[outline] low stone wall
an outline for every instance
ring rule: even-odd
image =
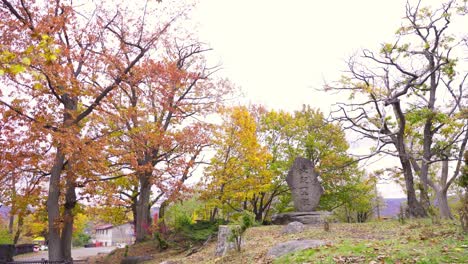
[[[4,244],[0,245],[0,263],[10,262],[13,261],[13,258],[16,252],[16,250],[15,245],[7,245]]]

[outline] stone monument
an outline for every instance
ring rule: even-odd
[[[315,211],[320,201],[320,198],[324,191],[318,179],[317,173],[315,171],[313,162],[307,159],[301,157],[297,157],[294,162],[288,173],[286,181],[291,191],[295,212],[292,212],[273,215],[272,220],[273,224],[287,224],[296,221],[305,224],[316,224],[323,223],[326,217],[328,217],[331,213],[329,212]]]

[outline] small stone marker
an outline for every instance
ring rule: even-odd
[[[268,251],[267,256],[273,258],[277,258],[288,253],[294,252],[296,251],[314,248],[321,246],[326,244],[325,241],[317,240],[293,240],[287,242],[281,243],[276,245]]]
[[[229,251],[234,251],[236,250],[236,246],[234,241],[229,241],[231,237],[232,231],[232,229],[241,227],[234,225],[220,225],[218,229],[218,237],[216,249],[215,254],[215,256],[222,256],[226,255]]]
[[[324,191],[318,179],[318,177],[314,170],[314,166],[313,162],[307,159],[301,157],[297,157],[288,173],[286,180],[288,185],[291,190],[293,200],[295,209],[298,212],[311,212],[315,210],[319,203],[320,198]]]
[[[284,234],[300,233],[300,232],[304,231],[304,224],[303,224],[300,222],[295,221],[288,224],[283,228],[281,232]]]

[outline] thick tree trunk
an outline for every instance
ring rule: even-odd
[[[259,209],[255,214],[255,221],[261,223],[263,219],[263,210]]]
[[[440,217],[446,219],[453,219],[453,216],[450,209],[448,202],[447,192],[448,190],[449,184],[447,184],[448,175],[449,167],[449,163],[448,159],[444,159],[442,162],[442,167],[439,185],[435,186],[436,196],[437,205],[439,209]]]
[[[73,210],[75,207],[77,202],[76,200],[76,196],[74,179],[70,176],[67,180],[67,184],[65,198],[65,202],[63,216],[63,227],[61,235],[62,251],[63,256],[64,260],[71,260],[72,258],[71,254],[72,240],[73,231],[74,215]]]
[[[399,125],[399,130],[397,134],[393,139],[393,141],[398,152],[400,161],[403,171],[405,181],[407,196],[408,213],[410,217],[426,217],[427,213],[423,206],[419,202],[417,199],[416,194],[414,187],[414,179],[412,167],[410,158],[406,150],[406,147],[404,137],[406,122],[405,116],[402,111],[399,99],[397,98],[390,102],[393,106],[394,112],[398,119]]]
[[[61,229],[63,226],[63,220],[60,216],[59,200],[61,191],[60,183],[61,175],[64,169],[65,155],[63,151],[64,147],[59,144],[51,171],[49,182],[49,189],[47,203],[48,218],[49,238],[49,247],[48,251],[49,261],[63,261],[64,257],[63,242],[61,236]],[[75,125],[73,124],[74,120],[72,115],[77,109],[77,99],[71,97],[67,94],[63,94],[62,98],[65,110],[63,114],[63,127],[68,128]],[[67,250],[67,256],[71,254],[71,248],[64,246]],[[71,221],[73,224],[73,215],[70,215]],[[67,197],[68,195],[68,180],[67,183]],[[68,160],[70,163],[74,161]]]
[[[49,236],[49,245],[48,253],[49,261],[59,261],[63,260],[62,248],[61,246],[60,229],[61,223],[59,206],[60,186],[60,178],[65,158],[59,145],[57,151],[52,169],[50,178],[49,183],[49,188],[47,202]]]
[[[140,192],[138,200],[136,207],[137,216],[136,223],[136,242],[142,242],[146,239],[149,232],[150,224],[148,221],[148,216],[149,212],[148,207],[150,199],[151,189],[151,185],[149,181],[149,177],[148,173],[141,173],[139,177],[140,188]]]
[[[414,217],[418,218],[427,216],[427,212],[421,204],[417,199],[415,192],[414,186],[413,179],[412,177],[405,177],[405,179],[407,195],[408,213],[410,217]]]
[[[436,194],[437,205],[439,209],[440,217],[446,219],[453,219],[453,215],[452,214],[448,203],[447,192],[442,189],[443,190],[438,190]]]
[[[435,189],[435,186],[430,183],[429,175],[430,163],[433,155],[432,150],[432,146],[434,134],[433,127],[433,114],[427,116],[424,126],[423,135],[423,157],[421,163],[420,179],[422,184],[421,185],[421,203],[426,210],[430,207],[429,186]],[[429,98],[427,108],[432,113],[434,113],[436,97],[436,91],[438,85],[436,79],[437,75],[435,67],[434,55],[425,54],[428,61],[428,70],[432,72],[430,75],[430,81]]]
[[[14,238],[14,244],[17,244],[20,236],[22,232],[22,230],[24,223],[24,217],[23,213],[19,213],[18,216],[17,230],[16,230]]]
[[[403,169],[404,179],[405,177],[405,182],[407,197],[408,212],[410,217],[426,217],[427,213],[425,209],[417,199],[416,194],[414,187],[414,183],[412,170],[410,161],[406,155],[406,151],[401,149],[399,158]]]

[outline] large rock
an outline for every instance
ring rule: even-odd
[[[179,262],[172,260],[167,260],[160,263],[161,264],[179,264]]]
[[[152,256],[127,256],[122,259],[120,263],[123,264],[136,264],[151,260],[153,259]]]
[[[277,258],[283,255],[293,252],[301,250],[309,249],[318,247],[324,245],[325,245],[325,241],[317,240],[292,240],[294,241],[290,241],[282,243],[276,245],[268,251],[267,256],[268,257],[273,258]]]
[[[240,226],[234,225],[220,225],[218,229],[218,237],[216,249],[215,254],[217,256],[223,256],[227,254],[228,252],[236,250],[236,245],[234,241],[231,241],[232,231],[235,228],[240,228]]]
[[[324,191],[319,181],[316,173],[314,170],[314,166],[313,162],[307,159],[301,157],[297,157],[288,173],[286,180],[291,191],[295,209],[295,211],[300,212],[311,212],[315,210],[319,203],[320,198]]]
[[[272,216],[272,223],[278,225],[283,225],[294,222],[300,222],[300,223],[309,225],[312,224],[323,224],[327,218],[331,216],[331,213],[326,211],[317,211],[313,212],[292,212],[286,213],[276,214]]]
[[[285,234],[300,233],[300,232],[304,231],[304,224],[300,222],[295,221],[288,224],[282,229],[282,233]]]

